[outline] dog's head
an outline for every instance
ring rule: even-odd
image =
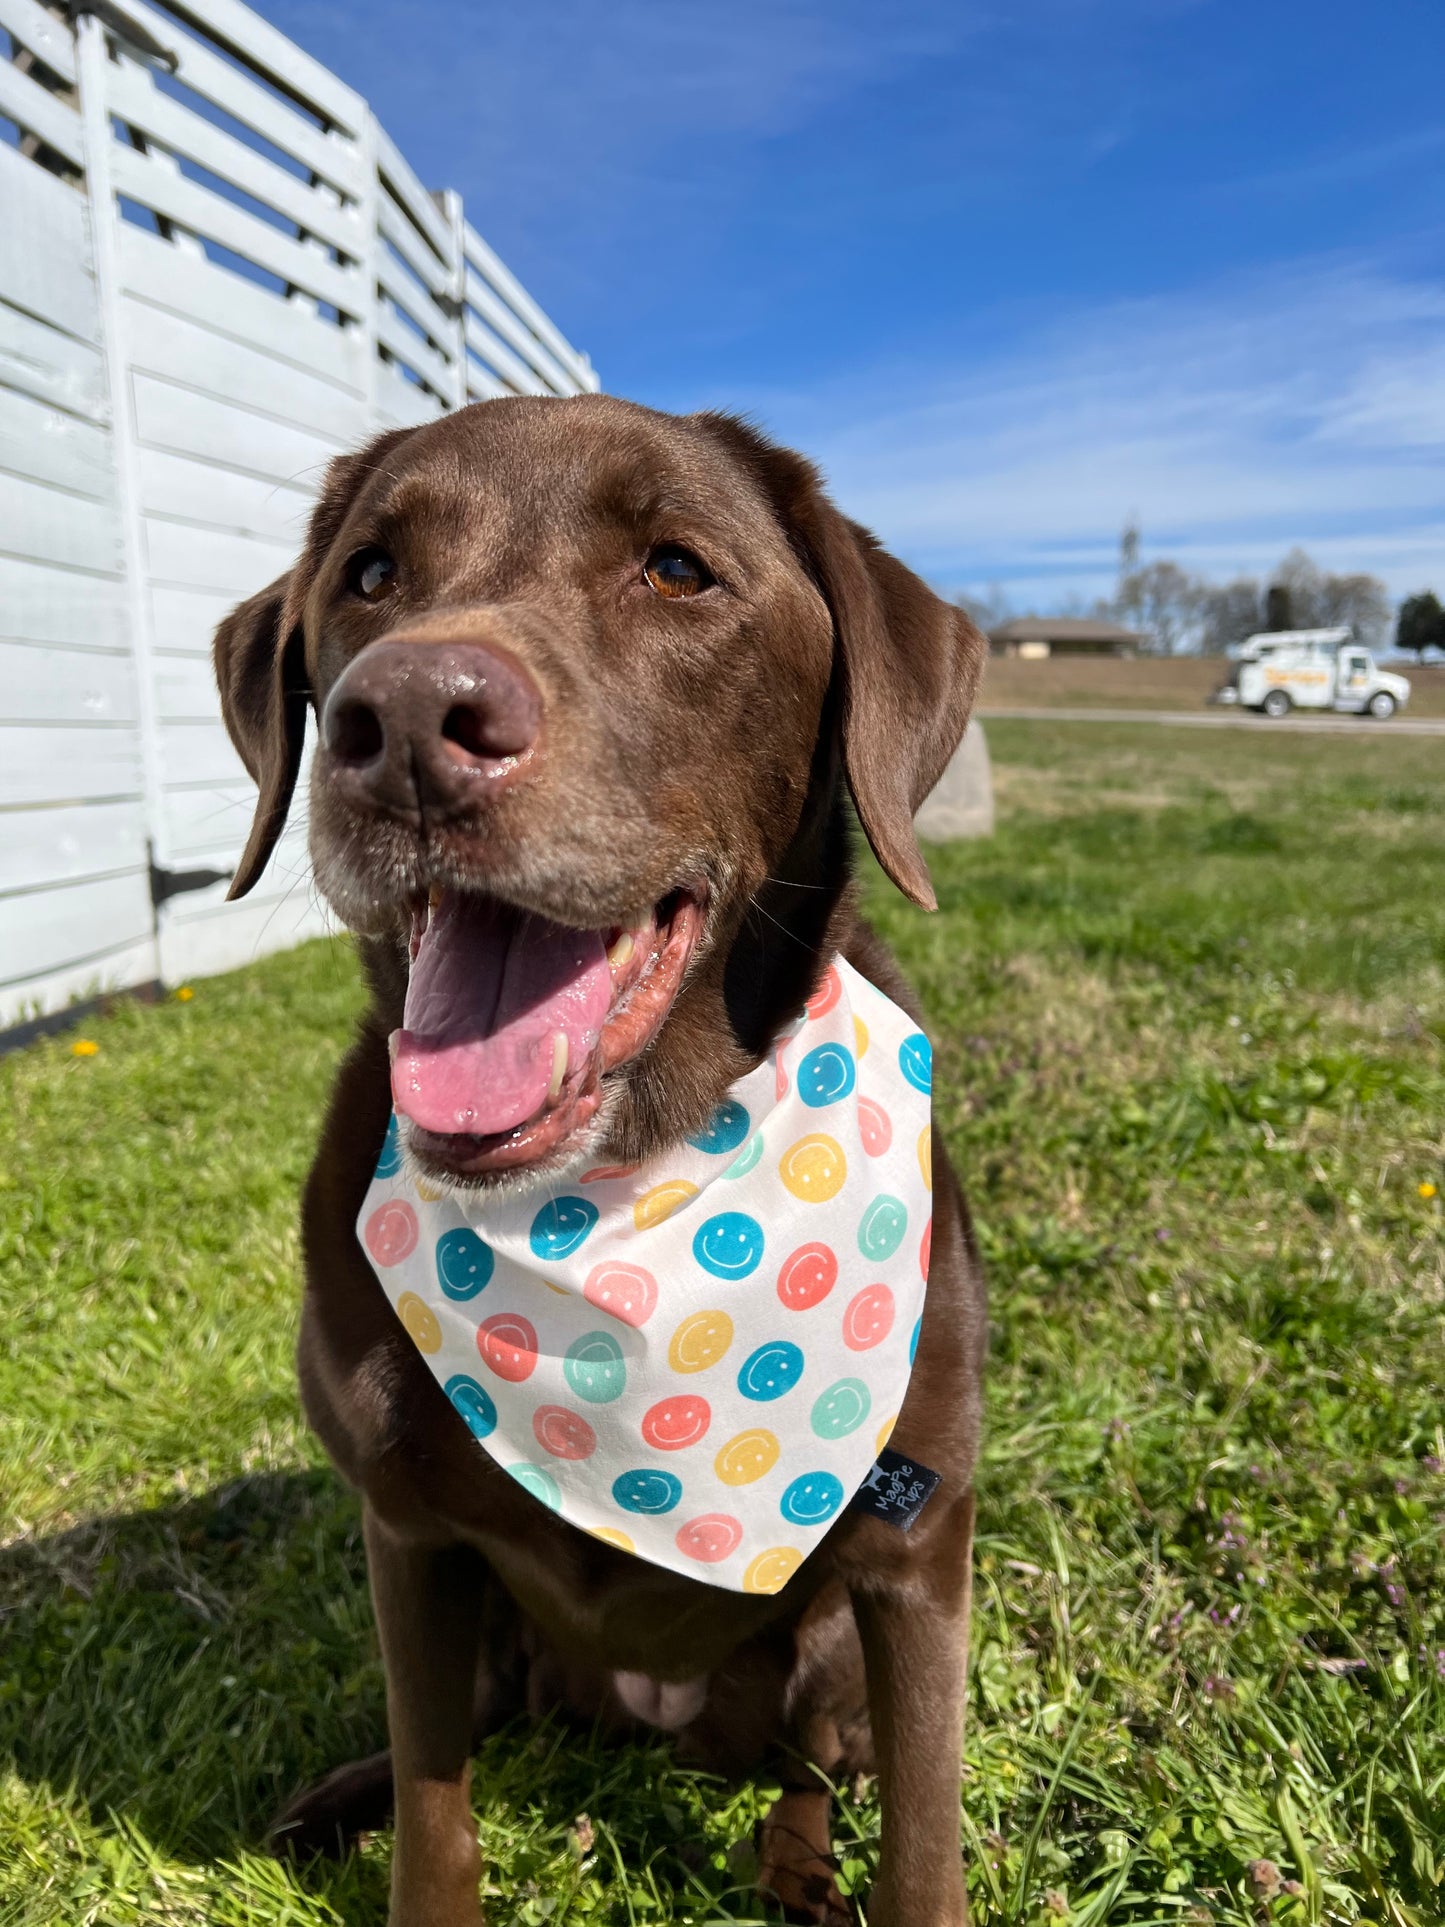
[[[394,1097],[414,1155],[434,1177],[475,1184],[559,1171],[585,1157],[633,1161],[693,1128],[801,1007],[837,939],[848,872],[845,782],[880,864],[915,903],[934,902],[911,820],[961,737],[982,659],[979,633],[827,501],[812,466],[726,416],[667,417],[609,398],[489,402],[377,441],[332,465],[297,566],[222,622],[214,650],[227,726],[261,794],[232,895],[251,889],[281,831],[299,770],[308,707],[321,725],[311,779],[310,840],[317,884],[343,920],[362,935],[392,1041]]]

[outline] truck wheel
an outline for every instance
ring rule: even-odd
[[[1396,698],[1389,691],[1377,691],[1370,699],[1367,707],[1370,715],[1379,720],[1386,720],[1394,714],[1397,706]]]
[[[1276,720],[1283,718],[1290,712],[1292,705],[1289,695],[1284,690],[1274,689],[1267,692],[1262,705],[1265,715]]]

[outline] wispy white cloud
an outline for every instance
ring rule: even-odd
[[[1020,331],[1008,351],[956,368],[928,359],[835,377],[811,392],[776,393],[756,409],[778,433],[818,454],[845,504],[936,578],[965,587],[1000,581],[1018,598],[1098,593],[1110,581],[1120,526],[1137,514],[1149,553],[1170,553],[1214,575],[1267,568],[1296,542],[1335,566],[1375,570],[1400,594],[1432,579],[1445,589],[1445,285],[1410,279],[1374,261],[1335,258],[1296,264],[1274,274],[1232,278],[1166,298],[1117,303]]]

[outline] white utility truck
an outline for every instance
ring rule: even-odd
[[[1407,678],[1379,669],[1369,649],[1354,640],[1349,627],[1257,633],[1244,642],[1229,679],[1211,700],[1259,711],[1277,720],[1294,709],[1325,710],[1387,718],[1408,702],[1411,686]]]

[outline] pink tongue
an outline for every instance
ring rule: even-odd
[[[594,1048],[611,1002],[611,978],[601,934],[570,929],[487,901],[447,892],[436,906],[411,968],[402,1029],[396,1033],[391,1088],[396,1109],[430,1133],[488,1135],[506,1132],[534,1117],[543,1107],[554,1071],[556,1035],[567,1038],[569,1071],[575,1071]]]

